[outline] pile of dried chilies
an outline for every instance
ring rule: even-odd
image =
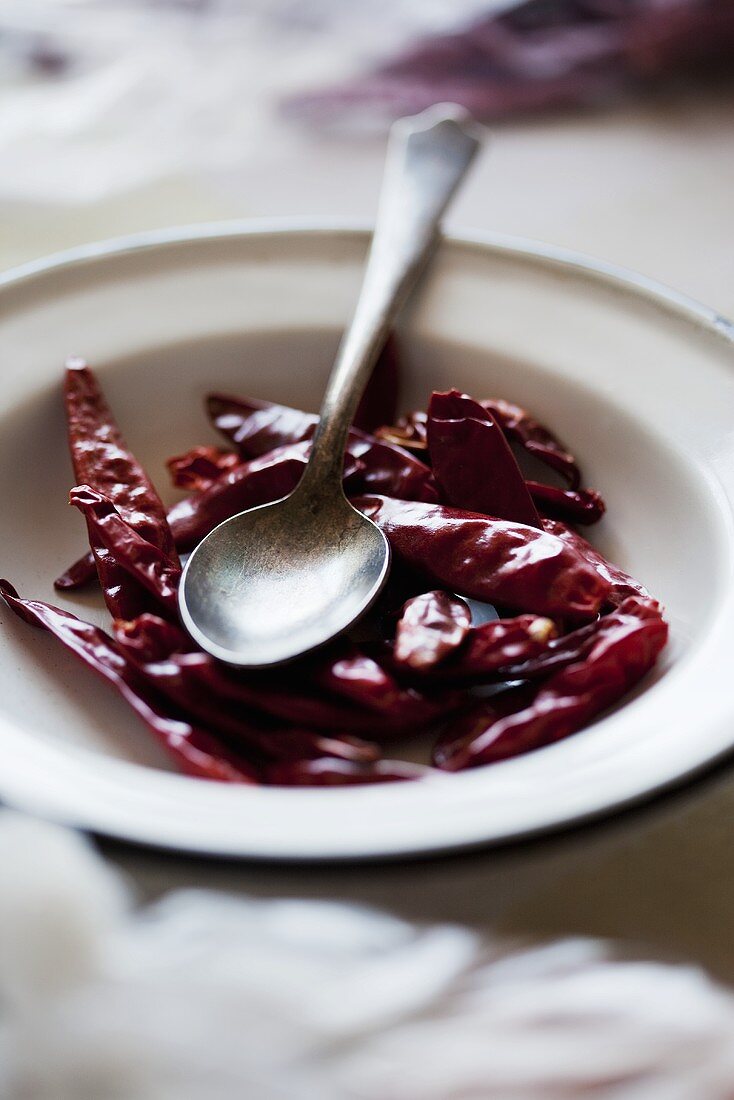
[[[295,487],[307,461],[316,416],[265,401],[212,394],[207,401],[208,418],[229,443],[228,449],[200,446],[168,462],[173,483],[191,493],[167,512],[149,478],[127,447],[91,369],[76,359],[67,365],[64,392],[75,480],[69,500],[85,517],[91,551],[56,580],[57,589],[70,591],[97,578],[113,621],[111,634],[47,603],[20,598],[8,582],[0,581],[0,596],[17,616],[49,633],[115,687],[187,774],[223,781],[296,785],[336,785],[409,779],[431,773],[429,768],[382,757],[386,742],[432,734],[434,767],[449,771],[486,764],[546,745],[577,730],[618,700],[652,667],[668,636],[659,604],[634,580],[604,559],[571,525],[598,521],[605,508],[599,493],[583,488],[577,462],[556,437],[521,408],[500,400],[477,401],[456,391],[433,394],[428,409],[395,420],[399,368],[391,341],[376,368],[351,432],[344,467],[345,488],[354,504],[383,528],[391,543],[394,569],[384,594],[358,633],[280,669],[255,673],[231,670],[197,648],[178,623],[179,553],[188,551],[217,524],[238,511],[283,497]],[[512,448],[546,464],[563,486],[525,479]],[[468,600],[493,604],[501,616],[474,626]]]

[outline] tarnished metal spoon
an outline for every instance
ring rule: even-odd
[[[342,490],[342,469],[348,431],[364,387],[399,310],[416,283],[438,238],[438,222],[480,145],[475,126],[461,109],[444,104],[392,126],[377,222],[361,292],[352,323],[341,344],[326,392],[308,463],[298,487],[285,499],[235,515],[215,528],[192,553],[181,579],[180,608],[183,623],[199,645],[217,658],[240,667],[262,667],[282,663],[319,646],[349,627],[373,603],[387,576],[390,557],[388,541],[375,524],[353,508]]]

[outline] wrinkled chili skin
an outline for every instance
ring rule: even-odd
[[[353,498],[352,503],[376,523],[386,534],[396,557],[440,586],[468,597],[550,617],[563,616],[578,620],[594,618],[606,600],[610,585],[581,554],[566,543],[544,531],[443,506],[401,501],[379,496]]]
[[[136,619],[128,621],[117,619],[114,623],[114,634],[119,644],[123,646],[127,654],[137,663],[152,662],[166,659],[175,653],[196,652],[198,647],[179,625],[152,613],[145,613]]]
[[[427,429],[428,414],[422,410],[416,410],[399,417],[394,423],[386,423],[377,429],[374,434],[377,438],[408,450],[419,458],[423,458],[428,450]]]
[[[162,502],[144,469],[127,447],[92,370],[80,360],[71,359],[67,364],[64,389],[70,448],[76,483],[88,485],[108,499],[120,514],[140,535],[174,560],[176,552]]]
[[[454,771],[491,763],[538,748],[568,736],[615,703],[651,669],[667,640],[668,628],[657,609],[634,595],[596,624],[593,644],[582,659],[561,669],[534,689],[523,688],[497,701],[479,705],[473,712],[458,721],[453,730],[441,739],[434,752],[434,763],[445,770]]]
[[[258,783],[258,774],[251,764],[234,754],[209,731],[192,725],[182,717],[171,713],[168,707],[162,708],[160,698],[152,693],[114,641],[100,629],[62,610],[41,602],[20,599],[11,584],[4,580],[0,582],[0,595],[8,607],[21,619],[52,634],[83,663],[112,685],[138,715],[182,770],[188,775],[225,782]]]
[[[380,783],[411,781],[423,778],[432,773],[432,769],[400,761],[382,760],[373,764],[361,765],[342,760],[318,759],[272,765],[267,771],[266,780],[269,785],[298,786],[345,786]]]
[[[491,415],[481,404],[456,389],[442,393],[434,392],[428,408],[427,435],[431,465],[444,501],[454,507],[540,528],[541,521],[516,460],[503,432]]]
[[[292,492],[301,478],[307,459],[307,444],[302,443],[283,447],[235,467],[201,493],[178,502],[169,512],[169,522],[179,551],[190,550],[220,523],[241,511],[278,500]]]
[[[241,511],[280,499],[293,491],[300,480],[310,452],[310,443],[306,441],[284,445],[247,461],[226,472],[205,490],[176,504],[169,512],[169,522],[178,548],[183,551],[191,549],[217,525]],[[350,441],[345,462],[345,489],[349,492],[361,492],[367,485],[390,489],[391,494],[435,500],[437,496],[430,471],[424,466],[412,460],[408,463],[393,449],[364,440]]]
[[[328,656],[315,658],[304,670],[307,681],[368,711],[374,712],[373,720],[378,722],[376,735],[382,740],[391,735],[401,736],[419,730],[426,730],[449,714],[461,708],[464,702],[458,694],[444,690],[424,692],[402,684],[375,658],[354,646],[332,657]]]
[[[397,626],[395,642],[392,656],[397,665],[404,666],[414,672],[429,672],[460,648],[470,633],[471,613],[465,601],[459,597],[440,590],[435,590],[410,599],[404,604]]]
[[[87,521],[91,541],[102,545],[111,554],[115,564],[151,593],[159,604],[172,615],[178,616],[178,588],[181,575],[181,567],[177,555],[173,561],[158,547],[144,539],[120,514],[111,501],[87,485],[75,487],[70,493],[70,503],[81,510]]]
[[[306,443],[311,439],[318,420],[316,415],[251,398],[239,398],[218,394],[207,398],[207,409],[213,424],[239,451],[243,459],[249,460],[266,455],[271,450],[291,444]],[[363,478],[359,492],[379,492],[404,498],[437,502],[439,498],[431,470],[411,453],[353,427],[348,436],[347,451],[363,463]]]
[[[72,591],[87,587],[97,576],[94,556],[90,550],[82,557],[78,559],[53,581],[54,587],[60,591]]]
[[[592,489],[570,490],[545,485],[529,479],[526,484],[534,503],[544,518],[557,519],[570,523],[589,525],[597,523],[603,516],[606,510],[605,502],[599,493]]]
[[[241,704],[234,705],[219,692],[202,690],[200,676],[188,674],[192,664],[185,660],[184,654],[194,661],[201,653],[188,644],[180,629],[155,616],[145,615],[138,621],[115,624],[115,637],[142,677],[188,715],[205,722],[218,733],[228,737],[259,761],[314,758],[325,756],[370,763],[381,756],[377,745],[349,736],[329,737],[297,725],[284,726]]]
[[[581,473],[575,458],[552,432],[519,406],[501,399],[483,399],[480,403],[498,424],[509,441],[517,444],[563,477],[571,490],[577,490],[581,484]],[[428,449],[427,429],[428,415],[424,410],[415,410],[402,416],[393,424],[386,424],[376,430],[377,437],[409,449],[419,456]]]
[[[462,646],[437,666],[412,670],[430,674],[432,682],[454,686],[487,683],[525,678],[522,671],[532,667],[533,661],[538,661],[539,669],[536,675],[541,675],[542,661],[557,634],[554,622],[546,617],[531,615],[520,615],[513,618],[494,620],[470,629]],[[578,632],[592,629],[595,624],[591,624]],[[566,664],[573,658],[566,655]]]
[[[126,447],[91,372],[81,366],[67,387],[72,453],[83,456],[91,476],[70,495],[85,516],[109,608],[118,613],[114,638],[50,605],[21,601],[6,587],[4,600],[22,619],[48,630],[117,689],[187,773],[228,781],[314,786],[403,781],[431,774],[433,770],[382,758],[381,742],[444,728],[433,757],[444,772],[473,767],[537,748],[572,733],[620,698],[653,664],[668,635],[660,608],[643,587],[603,557],[568,522],[594,522],[605,508],[594,490],[581,490],[577,463],[556,437],[519,407],[500,401],[477,402],[458,391],[434,394],[427,413],[410,414],[392,428],[379,428],[379,419],[393,419],[397,376],[373,374],[371,396],[359,413],[362,427],[351,430],[345,460],[345,489],[353,502],[385,529],[395,554],[391,581],[369,618],[350,636],[275,673],[232,670],[201,651],[176,622],[179,559],[161,545],[190,549],[218,523],[241,510],[286,496],[297,485],[308,458],[316,416],[266,402],[213,395],[208,404],[215,424],[238,452],[200,446],[169,461],[174,480],[195,494],[171,510],[172,531],[155,490]],[[522,446],[565,477],[567,489],[524,480],[507,440]],[[489,603],[505,618],[472,624],[468,600]],[[89,576],[89,558],[71,566],[59,584],[73,589]],[[121,504],[99,487],[107,482],[119,493]]]
[[[206,397],[206,410],[213,427],[237,448],[243,460],[261,456],[278,447],[311,440],[318,421],[317,415],[256,398],[242,397],[213,392]]]
[[[93,373],[80,359],[68,360],[64,382],[64,396],[70,453],[76,481],[87,484],[108,498],[124,518],[141,536],[172,559],[176,559],[176,552],[161,501],[146,473],[129,450]],[[120,567],[108,549],[89,532],[97,573],[112,617],[131,618],[149,608],[151,602],[146,589]],[[74,579],[78,582],[81,573],[76,569]]]
[[[607,598],[608,606],[616,607],[629,596],[637,596],[646,601],[656,602],[647,589],[619,567],[610,562],[580,534],[561,521],[544,520],[543,527],[549,533],[560,539],[584,557],[587,562],[596,570],[599,576],[609,584],[610,588]]]
[[[534,418],[522,407],[501,399],[484,399],[481,403],[499,424],[510,440],[517,443],[529,454],[534,456],[565,478],[570,489],[577,490],[581,483],[581,473],[575,458],[551,431]]]
[[[173,456],[166,461],[173,486],[192,492],[200,492],[209,488],[225,474],[241,464],[241,458],[234,452],[207,445],[195,447],[181,455]]]

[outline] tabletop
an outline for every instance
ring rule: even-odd
[[[696,960],[723,978],[734,981],[734,949],[730,940],[734,906],[734,764],[725,764],[683,789],[618,817],[558,836],[506,848],[429,860],[344,867],[310,867],[223,863],[184,858],[102,842],[102,852],[131,878],[143,899],[173,886],[204,885],[256,896],[326,897],[366,902],[418,920],[447,920],[491,927],[511,935],[589,934],[626,939],[657,953]],[[487,153],[455,206],[447,228],[500,231],[562,245],[650,275],[734,317],[734,262],[730,213],[734,166],[734,85],[693,92],[680,90],[640,103],[495,128]],[[385,144],[379,135],[337,139],[294,134],[222,182],[184,173],[146,182],[85,202],[24,201],[18,194],[0,202],[0,264],[4,269],[26,259],[93,239],[159,226],[244,216],[336,215],[362,221],[373,216]]]

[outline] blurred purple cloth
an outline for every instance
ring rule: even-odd
[[[644,88],[664,79],[734,68],[734,0],[523,0],[479,19],[460,31],[425,39],[369,73],[343,83],[291,97],[284,106],[288,114],[319,122],[338,121],[363,114],[390,118],[419,110],[440,101],[461,103],[480,119],[496,119],[524,112],[607,102],[624,91]]]

